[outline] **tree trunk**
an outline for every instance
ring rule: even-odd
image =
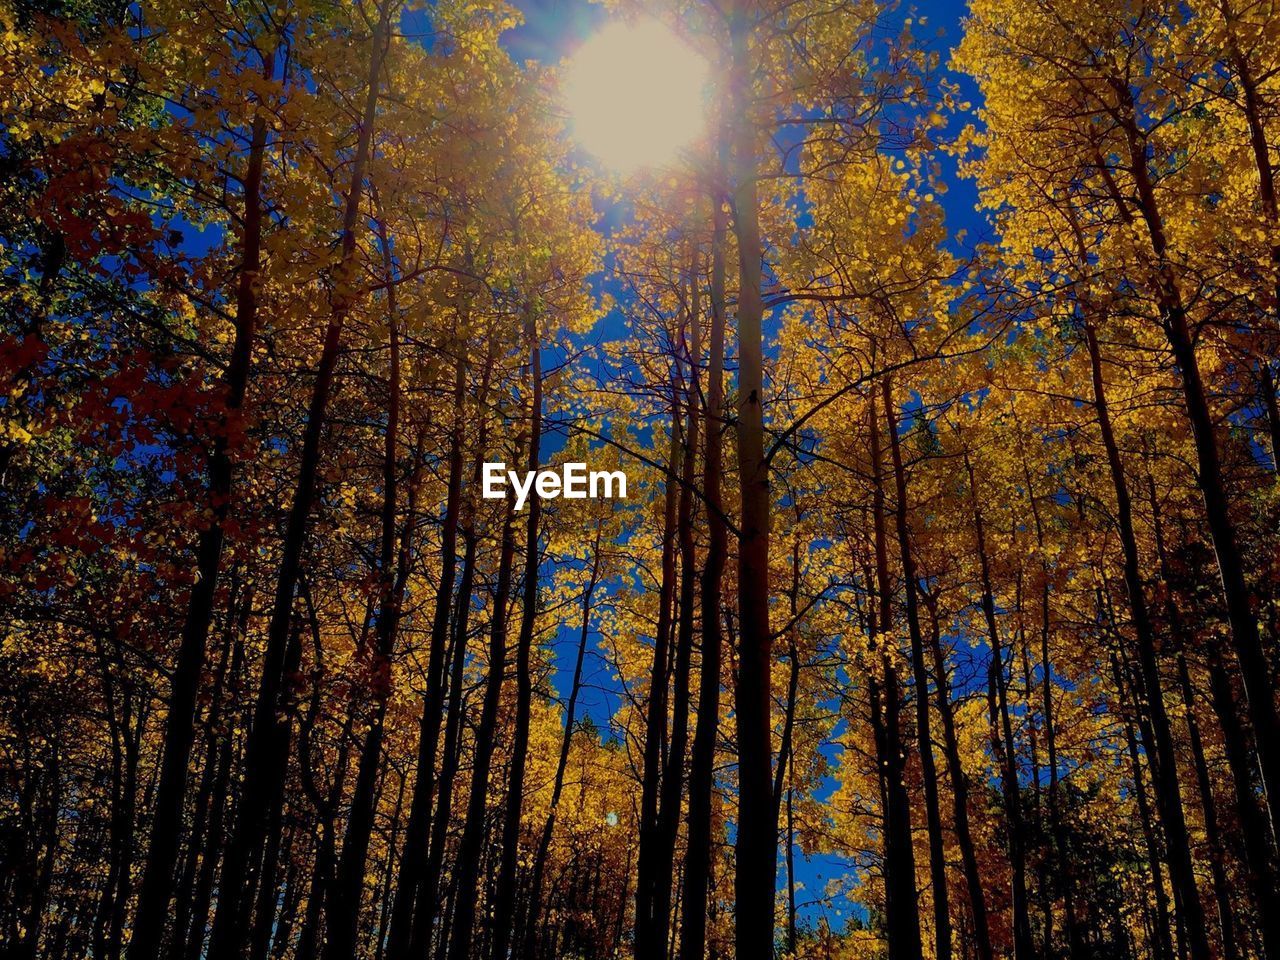
[[[1208,844],[1210,849],[1210,865],[1222,943],[1223,960],[1238,960],[1240,953],[1236,939],[1233,913],[1231,905],[1231,889],[1225,867],[1226,851],[1218,822],[1218,813],[1198,723],[1195,714],[1194,698],[1185,656],[1179,652],[1178,659],[1179,681],[1188,728],[1188,732]],[[1261,924],[1264,940],[1267,935],[1267,922],[1264,918]],[[1268,957],[1274,954],[1268,947]]]
[[[691,267],[690,282],[692,290],[687,320],[688,378],[681,377],[686,413],[681,455],[681,479],[677,510],[679,565],[679,593],[676,638],[672,676],[671,736],[663,773],[657,822],[657,848],[654,899],[655,930],[660,931],[664,958],[673,945],[672,898],[677,882],[673,869],[682,807],[684,769],[688,744],[689,684],[692,656],[697,578],[693,520],[693,494],[699,423],[698,397],[700,389],[698,372],[701,359],[700,312],[696,278]]]
[[[980,508],[974,472],[966,449],[965,464],[969,476],[976,538],[981,570],[982,605],[990,647],[990,662],[988,674],[988,709],[993,752],[1001,772],[1001,784],[1008,822],[1008,850],[1012,873],[1012,899],[1015,960],[1029,960],[1033,955],[1026,881],[1025,835],[1015,753],[1015,746],[1007,701],[1007,691],[1001,641],[995,615],[995,602],[982,513]]]
[[[943,733],[944,752],[952,785],[954,828],[960,850],[974,927],[973,931],[978,960],[994,960],[984,888],[969,820],[969,780],[963,768],[951,701],[946,661],[941,644],[941,632],[935,601],[925,601],[929,604],[931,627],[931,649],[934,667],[936,700]]]
[[[777,817],[772,795],[772,736],[771,703],[772,638],[769,623],[769,556],[770,510],[769,465],[764,452],[764,419],[762,258],[757,189],[756,131],[753,121],[753,64],[750,51],[751,7],[745,0],[735,0],[729,12],[731,115],[734,119],[733,152],[734,225],[738,248],[739,278],[737,321],[739,348],[737,446],[740,505],[739,567],[737,581],[739,628],[739,662],[735,701],[739,764],[739,798],[735,868],[735,935],[737,960],[772,957],[774,938],[774,908],[777,849]]]
[[[679,449],[676,423],[678,415],[673,395],[670,452],[664,498],[661,574],[658,615],[646,719],[639,829],[635,929],[635,960],[664,960],[666,931],[657,927],[657,885],[670,879],[658,877],[660,839],[658,813],[663,757],[667,733],[668,670],[671,627],[671,611],[676,571],[675,535],[677,500],[675,477],[679,467]]]
[[[539,841],[534,861],[529,898],[529,908],[521,954],[527,960],[535,959],[537,938],[541,922],[544,875],[571,748],[579,693],[581,689],[582,672],[590,627],[593,597],[600,576],[601,566],[602,521],[597,520],[596,534],[592,552],[592,567],[583,591],[581,624],[574,670],[565,711],[565,730],[558,757],[547,817]]]
[[[897,537],[904,579],[905,605],[911,648],[913,677],[915,686],[916,730],[924,786],[930,857],[930,865],[935,933],[935,960],[951,960],[951,929],[944,846],[928,705],[928,684],[918,606],[916,568],[912,554],[907,514],[908,509],[907,484],[900,445],[896,413],[890,379],[887,375],[882,381],[882,392],[889,437],[897,500],[895,515]]]
[[[453,394],[454,416],[449,442],[446,500],[441,536],[441,568],[436,587],[427,666],[427,684],[423,700],[413,792],[397,879],[397,888],[390,921],[386,955],[387,960],[402,960],[407,955],[412,935],[415,899],[418,894],[427,855],[428,833],[436,771],[436,754],[443,709],[444,660],[457,559],[457,541],[462,495],[464,404],[466,393],[466,348],[464,339],[455,336],[455,378]]]
[[[883,686],[872,684],[873,726],[878,727],[877,748],[885,810],[885,873],[888,952],[890,960],[917,960],[922,954],[911,818],[911,805],[905,782],[906,748],[901,739],[901,696],[896,669],[886,647],[892,624],[891,604],[892,592],[889,576],[880,430],[874,393],[869,402],[871,470],[873,481],[873,528],[876,578],[879,612],[872,629],[872,653],[879,656]]]
[[[489,421],[485,413],[495,358],[495,341],[491,339],[476,400],[479,423],[475,462],[463,531],[465,543],[462,570],[454,606],[447,707],[441,771],[438,780],[438,796],[431,824],[430,844],[414,917],[408,955],[415,957],[426,956],[430,950],[434,924],[437,914],[448,921],[450,914],[437,903],[459,759],[459,751],[464,715],[463,689],[468,635],[475,578],[478,541],[475,518],[476,504],[474,493],[480,486],[482,463],[488,445]],[[444,951],[447,941],[441,938],[439,950]]]
[[[526,525],[522,610],[515,661],[516,697],[508,787],[493,925],[493,943],[491,953],[493,960],[505,960],[515,927],[517,881],[525,773],[528,749],[532,692],[531,661],[539,594],[541,500],[535,489],[530,495]],[[527,467],[532,474],[539,469],[543,410],[541,350],[533,308],[526,308],[525,336],[529,352],[530,407],[529,444]]]
[[[257,701],[247,742],[239,817],[225,856],[224,877],[242,877],[252,859],[260,853],[266,824],[263,815],[273,788],[285,772],[269,763],[283,680],[283,665],[320,459],[320,444],[345,322],[352,304],[352,294],[343,287],[354,282],[357,253],[356,232],[369,160],[383,63],[390,40],[392,15],[397,0],[384,0],[373,36],[366,94],[344,212],[341,237],[341,257],[336,273],[338,280],[309,408],[300,459],[299,475],[288,517]],[[208,960],[232,960],[239,955],[245,934],[240,884],[224,883],[220,888]],[[129,960],[151,960],[147,954],[141,953]]]
[[[1158,809],[1164,829],[1167,855],[1176,905],[1186,932],[1188,949],[1194,960],[1209,960],[1210,952],[1204,915],[1196,885],[1187,827],[1179,789],[1174,744],[1161,686],[1154,633],[1145,597],[1136,537],[1133,525],[1132,506],[1118,446],[1113,433],[1103,378],[1097,336],[1091,320],[1085,320],[1085,334],[1090,364],[1095,408],[1117,503],[1117,525],[1124,556],[1124,576],[1134,630],[1136,635],[1140,670],[1154,740],[1155,756],[1152,771]]]
[[[226,377],[225,421],[215,436],[209,463],[209,483],[206,495],[209,525],[200,532],[196,552],[196,575],[189,601],[168,701],[158,784],[152,810],[152,824],[128,953],[129,960],[153,960],[160,955],[174,878],[182,821],[198,691],[217,592],[225,534],[233,496],[232,451],[249,379],[258,305],[257,288],[262,256],[262,183],[267,134],[267,117],[258,111],[252,124],[244,181],[244,224],[237,284],[235,337]],[[269,80],[274,72],[274,53],[266,58],[263,73]]]
[[[718,195],[714,196],[708,382],[704,414],[704,442],[703,485],[708,527],[708,545],[700,581],[701,649],[699,695],[690,766],[686,863],[681,952],[681,960],[703,960],[705,952],[707,909],[713,841],[712,828],[712,794],[714,783],[714,761],[719,719],[721,636],[720,623],[721,587],[727,549],[727,532],[722,510],[721,473],[723,464],[722,425],[725,306],[725,249],[726,218],[723,202]]]
[[[400,594],[408,577],[416,509],[416,481],[410,491],[398,564],[392,563],[397,532],[398,452],[401,399],[398,310],[392,253],[379,203],[377,222],[387,290],[387,314],[389,351],[388,416],[384,439],[378,610],[374,649],[370,662],[373,708],[360,753],[342,850],[330,894],[326,900],[326,960],[338,960],[351,956],[355,950],[369,842],[373,826],[375,782],[380,768],[387,705],[392,689],[392,661],[401,612]],[[457,478],[452,457],[443,535],[441,583],[451,579],[453,551],[457,522]],[[465,376],[459,360],[455,386],[455,404],[460,398]],[[429,663],[429,673],[441,669]],[[431,657],[438,659],[437,653],[433,646]]]
[[[1218,565],[1234,650],[1240,667],[1250,715],[1255,731],[1265,792],[1272,824],[1280,822],[1280,723],[1273,698],[1268,662],[1263,650],[1244,571],[1244,563],[1224,483],[1214,424],[1196,355],[1182,296],[1171,264],[1163,222],[1148,169],[1146,155],[1137,126],[1131,92],[1123,86],[1119,91],[1129,158],[1138,191],[1138,204],[1149,236],[1156,263],[1155,292],[1165,331],[1179,372],[1187,414],[1191,424],[1197,456],[1196,479],[1204,501],[1210,533]],[[1119,209],[1126,211],[1123,198],[1115,198]]]
[[[509,498],[503,520],[498,576],[493,598],[486,682],[480,721],[476,731],[471,787],[463,833],[456,862],[456,885],[451,935],[448,951],[449,960],[469,960],[473,938],[478,894],[477,885],[486,830],[486,809],[489,797],[489,781],[503,680],[507,641],[506,617],[515,551],[513,501]]]
[[[1209,662],[1212,704],[1215,708],[1223,734],[1224,751],[1236,790],[1237,813],[1244,837],[1246,867],[1265,955],[1280,959],[1280,894],[1271,864],[1271,840],[1253,788],[1247,739],[1236,709],[1236,699],[1215,646],[1210,646]],[[1230,932],[1232,891],[1224,869],[1225,846],[1217,820],[1217,810],[1194,708],[1194,700],[1185,655],[1179,654],[1179,674],[1209,842],[1214,854],[1213,873],[1224,942],[1224,954],[1230,960]],[[1148,491],[1165,598],[1166,613],[1173,635],[1189,643],[1181,611],[1174,595],[1172,573],[1164,545],[1161,511],[1153,477],[1148,474]]]
[[[1113,673],[1116,681],[1131,768],[1139,814],[1155,896],[1156,916],[1153,933],[1156,946],[1156,956],[1162,960],[1171,960],[1173,953],[1171,938],[1171,926],[1166,893],[1160,867],[1159,846],[1151,816],[1134,729],[1133,710],[1124,703],[1124,682],[1120,666],[1113,655]]]

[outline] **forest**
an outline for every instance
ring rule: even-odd
[[[1280,10],[1268,0],[627,0],[0,0],[0,959],[30,960],[1280,960]],[[640,101],[604,105],[636,167],[605,164],[579,144],[564,85],[576,44],[606,22],[662,30],[703,66],[692,138],[662,162],[637,162],[682,104],[660,92],[675,60],[647,57]],[[521,475],[573,463],[626,476],[626,497],[482,496],[486,462]]]

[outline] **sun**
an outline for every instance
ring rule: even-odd
[[[667,164],[702,134],[705,122],[705,88],[708,76],[708,63],[665,26],[651,19],[635,23],[613,22],[588,39],[570,59],[563,92],[570,112],[573,135],[577,143],[605,165],[623,174]]]

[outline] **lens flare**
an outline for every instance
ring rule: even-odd
[[[614,22],[586,41],[570,60],[563,92],[571,116],[573,134],[577,142],[603,164],[623,174],[667,164],[701,135],[705,124],[705,88],[708,77],[708,63],[661,23],[650,20],[637,23]]]

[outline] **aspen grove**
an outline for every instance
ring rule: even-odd
[[[528,0],[0,0],[0,960],[1280,960],[1280,11],[1271,0],[969,0],[967,8],[853,0],[564,0],[585,18],[659,20],[708,64],[705,129],[671,164],[618,176],[578,150],[559,92],[568,47],[532,57],[513,37],[562,15]]]

